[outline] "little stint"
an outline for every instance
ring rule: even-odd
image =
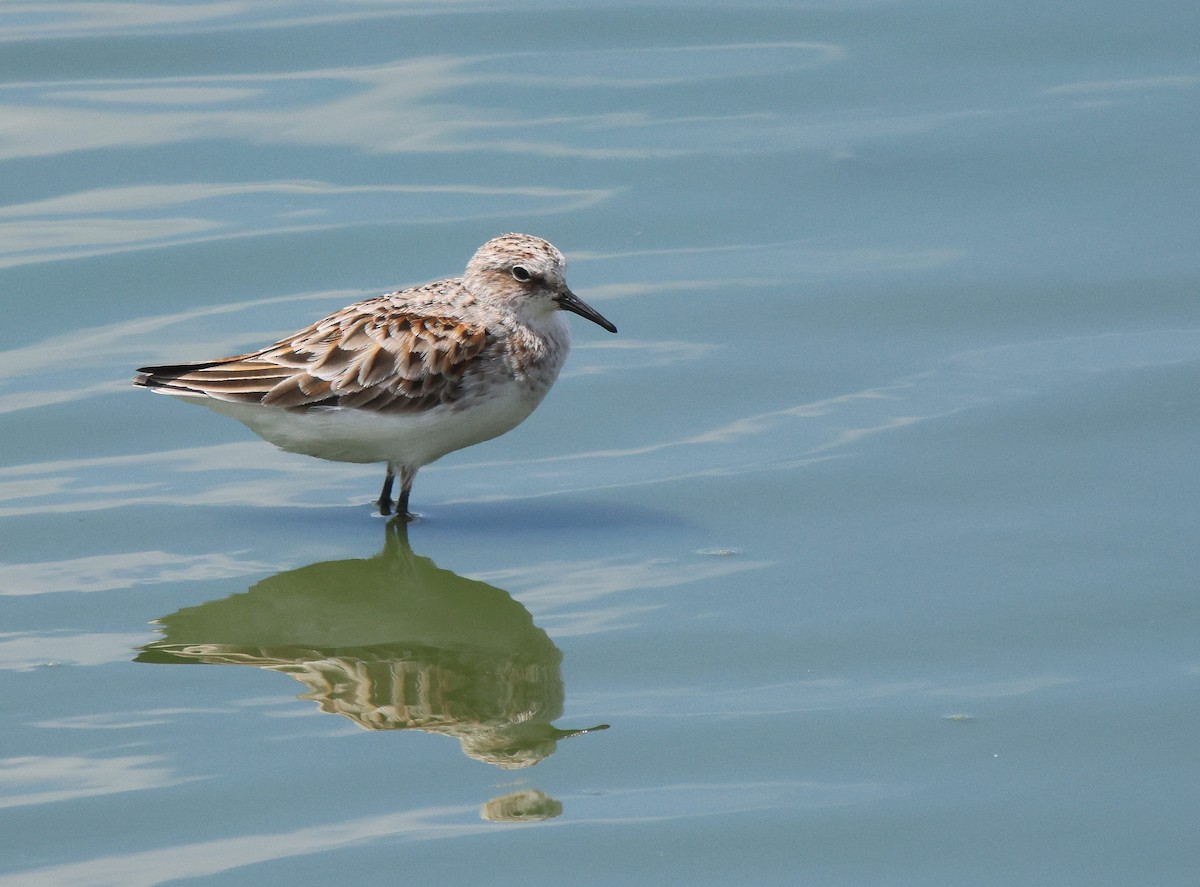
[[[378,503],[381,515],[391,513],[394,479],[401,480],[396,513],[408,515],[411,486],[418,469],[451,452],[495,437],[519,425],[541,401],[559,374],[569,350],[569,333],[560,311],[573,312],[616,334],[615,326],[571,291],[565,281],[566,260],[560,251],[542,238],[513,233],[491,239],[474,254],[463,277],[446,279],[355,303],[259,351],[223,359],[139,368],[133,384],[201,404],[239,420],[260,436],[284,450],[336,461],[387,464],[387,474]]]

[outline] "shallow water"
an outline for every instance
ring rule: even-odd
[[[510,883],[1187,884],[1195,877],[1200,605],[1195,598],[1200,270],[1197,176],[1200,15],[1193,4],[848,2],[777,4],[19,4],[0,9],[0,557],[0,885],[441,881]],[[129,387],[133,366],[233,354],[273,340],[356,298],[459,272],[479,243],[507,229],[544,235],[569,254],[571,286],[620,327],[615,338],[577,319],[569,367],[545,403],[516,431],[422,470],[406,539],[371,511],[383,472],[278,453],[231,420]]]

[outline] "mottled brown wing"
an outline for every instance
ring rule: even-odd
[[[135,384],[182,393],[195,393],[230,401],[298,408],[321,406],[354,407],[386,412],[422,409],[456,400],[461,394],[464,375],[495,341],[484,328],[453,318],[410,312],[384,299],[352,305],[259,352],[210,362],[139,369]]]

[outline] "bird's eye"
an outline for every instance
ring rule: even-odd
[[[511,270],[512,275],[517,281],[526,282],[532,279],[532,274],[524,267],[516,264]]]

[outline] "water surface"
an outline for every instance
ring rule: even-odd
[[[1199,606],[1195,599],[1200,271],[1196,217],[1200,18],[1193,4],[860,2],[724,4],[296,3],[14,4],[0,15],[0,700],[0,884],[321,883],[335,880],[621,884],[1188,884],[1194,879]],[[543,235],[568,253],[571,286],[621,328],[616,338],[580,322],[568,368],[545,403],[516,431],[422,470],[406,539],[371,510],[382,471],[280,454],[232,421],[129,387],[133,366],[233,354],[269,342],[355,299],[459,272],[480,242],[509,229]]]

